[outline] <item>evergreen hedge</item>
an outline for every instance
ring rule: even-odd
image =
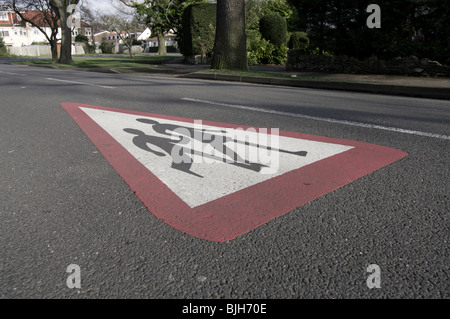
[[[308,48],[309,44],[309,39],[306,33],[304,32],[293,32],[290,37],[288,44],[289,49],[299,49],[304,51]]]
[[[179,39],[179,48],[181,53],[185,56],[190,56],[198,54],[202,53],[197,51],[194,47],[194,39],[206,39],[210,38],[211,26],[216,27],[216,3],[202,3],[200,4],[192,4],[185,9],[182,16],[182,22],[181,35]]]
[[[114,46],[113,44],[105,42],[102,42],[99,47],[101,50],[103,54],[112,54],[112,53]]]
[[[287,34],[287,26],[286,19],[278,15],[274,14],[270,14],[262,17],[259,22],[260,32],[263,38],[267,40],[274,45],[279,48],[282,44],[286,44]]]

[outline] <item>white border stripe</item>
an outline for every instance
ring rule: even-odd
[[[46,78],[46,80],[52,81],[56,81],[61,82],[75,84],[81,85],[92,86],[104,88],[109,89],[115,89],[115,87],[107,86],[98,85],[94,84],[86,83],[82,82],[78,82],[65,80],[50,78]]]
[[[241,109],[261,112],[273,114],[283,115],[308,119],[329,122],[339,124],[361,127],[365,128],[376,129],[400,133],[410,134],[415,135],[436,138],[441,139],[450,140],[450,136],[438,134],[424,132],[384,126],[372,124],[342,120],[307,115],[295,113],[278,111],[267,109],[238,105],[222,103],[196,99],[190,98],[180,98],[183,100],[188,101],[229,107]]]

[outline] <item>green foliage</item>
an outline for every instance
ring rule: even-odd
[[[75,42],[88,43],[89,41],[88,37],[84,35],[78,34],[75,38]]]
[[[215,35],[216,29],[215,25],[211,24],[209,26],[209,32],[205,32],[203,37],[198,36],[197,38],[193,39],[193,44],[194,54],[201,54],[202,57],[205,58],[212,55],[213,54]]]
[[[285,62],[287,55],[287,48],[285,45],[287,38],[287,31],[283,28],[286,24],[286,20],[290,20],[296,13],[291,5],[285,0],[246,0],[246,23],[247,45],[247,49],[249,64],[281,64]],[[274,24],[280,23],[285,35],[278,39],[283,41],[274,41],[278,44],[274,44],[262,36],[260,29],[260,20],[266,15],[276,15],[277,22]],[[281,19],[285,20],[281,23]]]
[[[246,14],[245,18],[246,24],[247,48],[247,51],[250,52],[252,46],[255,47],[254,43],[260,40],[261,36],[259,29],[259,21],[263,15],[262,13],[263,9],[262,7],[261,0],[246,0],[245,5],[245,10]],[[248,63],[253,63],[250,59]]]
[[[269,63],[272,64],[285,64],[287,60],[287,56],[288,48],[284,43],[277,47],[276,46],[275,50],[272,55],[271,59],[269,59]]]
[[[89,44],[89,39],[88,37],[84,35],[78,34],[75,38],[75,42],[82,43],[83,48],[86,54],[94,54],[95,52],[95,45],[93,45]]]
[[[140,17],[155,33],[168,31],[169,29],[174,27],[174,24],[177,16],[180,9],[180,6],[183,1],[179,0],[151,0],[137,1],[131,0],[131,7],[135,8],[137,13]]]
[[[2,37],[0,37],[0,56],[3,56],[7,54],[7,50],[6,46]]]
[[[92,54],[96,53],[96,49],[95,45],[92,45],[88,43],[83,43],[83,47],[86,54]]]
[[[317,47],[313,48],[311,47],[307,49],[306,54],[311,55],[321,55],[330,57],[334,55],[331,52],[322,50],[319,48]]]
[[[33,45],[47,45],[49,44],[48,41],[34,41],[30,44]]]
[[[269,41],[263,38],[259,37],[260,38],[254,39],[250,43],[247,52],[248,60],[250,65],[261,64],[283,64],[286,62],[288,49],[286,45],[282,44],[278,47]]]
[[[102,42],[99,47],[101,50],[103,54],[112,54],[113,49],[114,45],[110,43],[104,42]]]
[[[404,57],[414,55],[420,58],[428,58],[444,63],[450,63],[450,30],[449,25],[450,8],[448,1],[438,0],[399,0],[381,1],[379,4],[381,8],[381,29],[369,29],[365,24],[370,14],[366,10],[371,1],[336,0],[287,0],[293,7],[295,11],[291,18],[295,16],[295,30],[307,30],[311,48],[319,48],[319,53],[327,51],[337,55],[344,55],[356,57],[360,59],[375,56],[381,59],[390,59],[400,56]]]
[[[203,52],[212,53],[212,47],[208,48],[206,42],[208,41],[214,44],[214,40],[216,23],[216,4],[208,3],[202,3],[198,4],[194,4],[187,7],[184,11],[182,17],[182,33],[180,37],[179,45],[181,53],[186,56],[190,56],[198,54],[203,54]]]
[[[308,48],[309,44],[309,39],[306,32],[293,32],[290,37],[288,44],[289,49],[299,49],[304,51]]]
[[[262,2],[262,11],[263,15],[266,15],[275,14],[285,18],[285,19],[289,19],[293,13],[293,9],[292,8],[286,1],[287,0],[266,0]]]
[[[256,32],[259,33],[259,21],[263,16],[268,15],[275,14],[285,18],[289,22],[288,25],[290,26],[290,19],[296,19],[296,12],[290,4],[285,0],[245,0],[246,20],[246,26],[247,34]],[[289,30],[296,30],[294,28]]]
[[[270,14],[272,15],[267,15],[262,17],[259,23],[260,31],[262,37],[270,42],[276,46],[276,47],[280,47],[282,44],[286,44],[287,32],[287,28],[286,19],[280,16],[275,14]]]
[[[247,52],[248,59],[250,65],[261,64],[268,64],[271,56],[275,49],[275,46],[267,40],[264,39],[260,37],[252,40],[249,45]]]

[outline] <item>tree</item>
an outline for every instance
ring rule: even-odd
[[[120,0],[120,2],[127,6],[135,9],[140,18],[152,31],[158,37],[158,55],[166,55],[167,53],[165,42],[164,34],[171,30],[177,31],[181,30],[182,16],[184,9],[191,4],[208,2],[208,0]]]
[[[214,54],[211,67],[214,69],[235,69],[248,70],[246,43],[245,14],[245,0],[217,0],[217,18]]]
[[[29,23],[43,33],[51,47],[52,59],[54,63],[58,63],[58,52],[57,47],[58,37],[59,19],[51,0],[12,0],[7,2],[15,13],[25,22]],[[31,14],[27,14],[27,10],[37,11],[37,13]],[[46,32],[48,27],[51,32]]]
[[[59,19],[61,30],[61,50],[59,59],[57,63],[66,64],[73,64],[72,53],[72,33],[71,26],[73,22],[73,15],[75,12],[76,5],[79,3],[79,0],[51,0],[50,3],[54,11],[56,12]]]
[[[167,53],[165,42],[164,33],[170,30],[174,24],[173,20],[176,16],[177,11],[180,0],[146,0],[142,1],[128,0],[119,0],[128,7],[135,8],[137,13],[145,23],[156,35],[158,39],[158,55],[166,55]]]
[[[6,55],[7,53],[7,49],[2,37],[0,35],[0,56]]]
[[[361,58],[376,56],[382,59],[390,59],[399,56],[407,56],[414,55],[420,58],[428,58],[435,59],[443,63],[450,62],[450,48],[448,44],[450,40],[450,8],[445,0],[391,0],[381,2],[381,29],[369,29],[366,24],[368,16],[367,7],[374,1],[366,0],[287,0],[296,10],[296,14],[299,18],[295,31],[306,31],[311,42],[310,48],[319,48],[321,52],[326,51],[338,55],[346,55]]]
[[[133,31],[136,29],[136,23],[130,16],[126,16],[118,14],[112,15],[106,15],[102,16],[102,20],[103,24],[107,27],[110,32],[115,32],[124,45],[128,48],[129,54],[132,59],[134,57],[132,49],[132,40],[134,34],[137,33]]]
[[[71,27],[74,12],[79,0],[8,0],[13,10],[22,20],[31,24],[44,34],[51,47],[52,55],[52,60],[56,63],[69,64],[73,64],[72,55],[72,32]],[[57,44],[58,40],[59,28],[61,29],[61,52],[58,60]],[[28,15],[25,10],[30,10],[37,11],[37,14]],[[46,27],[50,28],[50,34],[47,34]]]
[[[289,19],[293,13],[292,7],[285,1],[287,0],[264,0],[262,3],[262,11],[263,15],[277,14],[278,15],[287,19]]]
[[[95,39],[94,34],[98,33],[96,32],[104,31],[104,30],[99,22],[99,17],[100,15],[99,10],[93,11],[88,0],[81,0],[79,4],[79,9],[81,20],[83,21],[92,27],[92,35],[90,40],[95,46]]]

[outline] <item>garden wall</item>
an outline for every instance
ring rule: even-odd
[[[43,56],[50,56],[52,55],[51,51],[51,47],[48,45],[30,45],[32,46],[14,47],[9,47],[9,52],[11,55],[20,56],[30,56],[34,57]],[[82,55],[86,53],[81,45],[72,45],[72,54],[77,55]]]
[[[363,60],[359,60],[355,58],[346,56],[305,55],[299,50],[289,50],[286,68],[289,71],[325,72],[336,73],[363,74],[376,74],[399,75],[421,76],[444,77],[450,77],[450,66],[442,65],[438,62],[427,59],[419,59],[413,56],[402,58],[401,57],[386,61],[375,58],[375,57]]]

